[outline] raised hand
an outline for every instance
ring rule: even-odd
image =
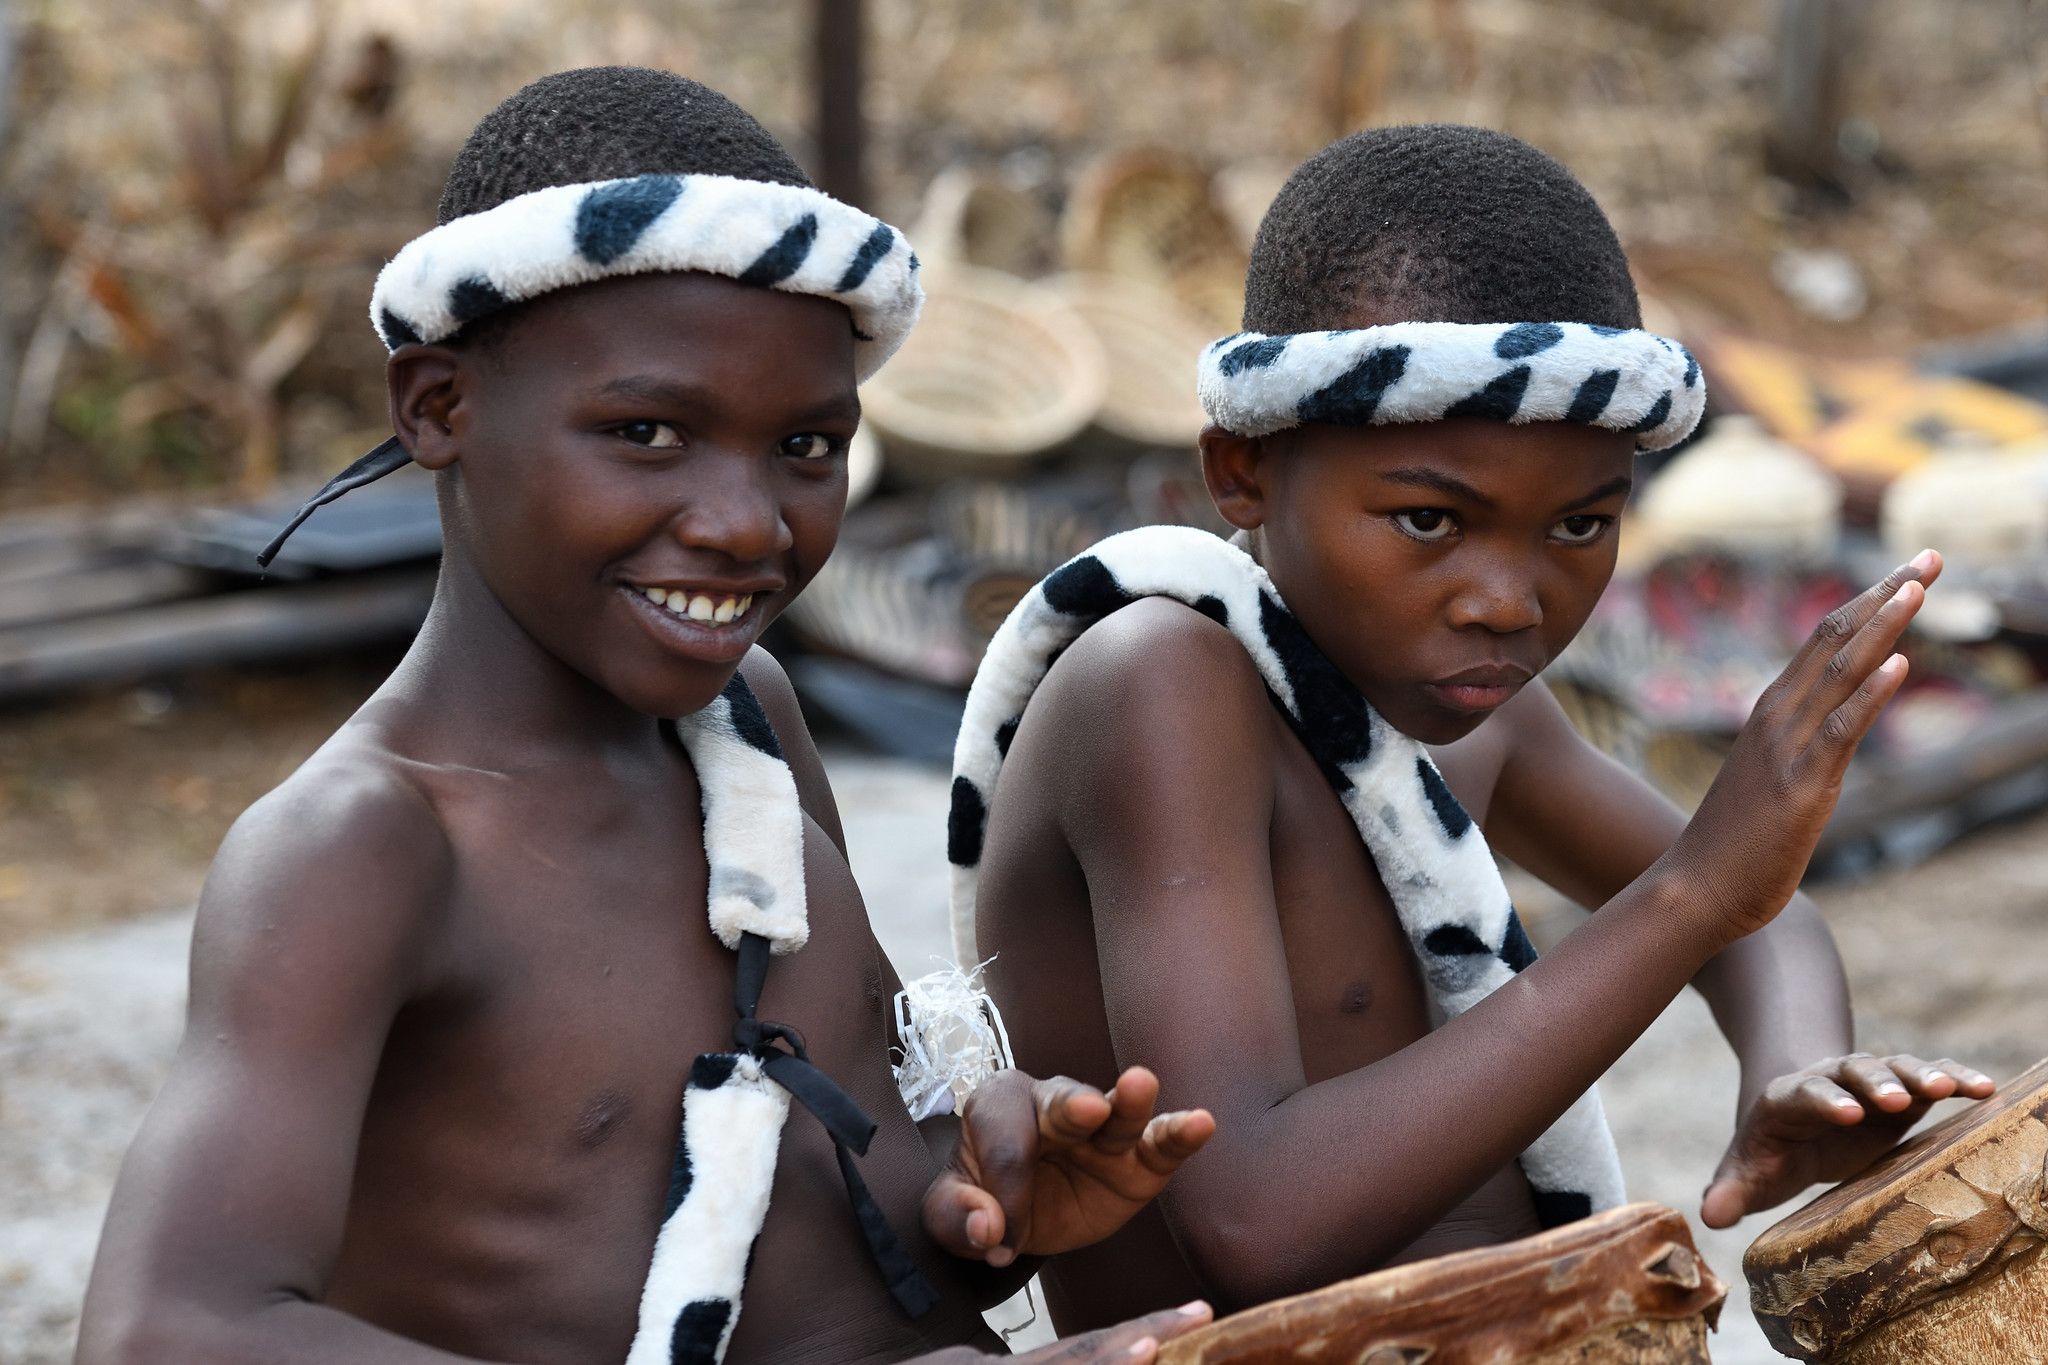
[[[1774,1080],[1747,1111],[1703,1198],[1701,1219],[1708,1227],[1729,1227],[1746,1214],[1775,1206],[1815,1183],[1840,1181],[1860,1173],[1904,1136],[1934,1102],[1957,1095],[1977,1100],[1991,1096],[1995,1087],[1985,1075],[1946,1058],[1931,1064],[1904,1054],[1879,1059],[1863,1052],[1830,1059]]]
[[[1116,1231],[1161,1191],[1174,1171],[1212,1136],[1216,1123],[1205,1109],[1152,1116],[1160,1086],[1151,1071],[1134,1066],[1106,1093],[1064,1077],[1041,1081],[1014,1070],[1001,1072],[976,1090],[963,1112],[960,1142],[949,1165],[928,1190],[923,1209],[924,1227],[935,1242],[957,1255],[1001,1267],[1023,1254],[1050,1255],[1090,1245]]]
[[[1907,676],[1907,662],[1893,648],[1942,568],[1939,554],[1929,549],[1823,620],[1777,680],[1763,693],[1697,813],[1666,856],[1726,914],[1730,942],[1768,923],[1790,899],[1839,796],[1842,777],[1860,741]]]

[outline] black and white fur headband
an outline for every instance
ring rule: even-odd
[[[486,314],[558,289],[621,275],[694,270],[723,275],[744,283],[833,299],[853,315],[855,379],[865,383],[902,344],[923,307],[918,260],[901,232],[813,188],[713,175],[647,174],[638,177],[543,188],[438,226],[405,245],[377,276],[370,307],[371,320],[389,350],[405,344],[444,341]],[[294,530],[318,508],[411,462],[395,436],[346,468],[309,500],[256,560],[266,567]]]
[[[1240,333],[1212,343],[1199,359],[1198,394],[1212,422],[1240,436],[1263,436],[1307,422],[1358,425],[1433,421],[1475,415],[1510,422],[1570,421],[1636,434],[1638,449],[1652,452],[1675,445],[1695,429],[1705,405],[1705,387],[1698,364],[1682,345],[1651,333],[1576,323],[1477,324],[1403,322],[1361,329],[1278,335]]]
[[[916,257],[901,234],[867,214],[812,188],[713,175],[648,174],[633,178],[544,188],[440,225],[409,243],[381,270],[372,295],[371,318],[387,346],[443,340],[490,311],[558,289],[620,275],[677,271],[705,271],[752,284],[835,299],[852,312],[856,334],[855,368],[860,382],[870,378],[903,342],[917,319],[923,300]]]

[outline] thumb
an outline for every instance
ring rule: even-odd
[[[1747,1179],[1725,1171],[1717,1174],[1704,1193],[1700,1213],[1701,1222],[1708,1228],[1719,1229],[1734,1226],[1748,1211],[1751,1190]]]
[[[1015,1250],[1001,1244],[1007,1224],[1001,1204],[993,1195],[952,1169],[942,1171],[929,1188],[922,1209],[922,1222],[927,1235],[946,1251],[963,1259],[983,1261],[994,1267],[1006,1266],[1015,1259]]]

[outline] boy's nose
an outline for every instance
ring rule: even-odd
[[[673,533],[687,547],[712,550],[738,561],[768,560],[791,546],[792,538],[769,472],[760,462],[740,455],[717,454],[689,462],[682,506],[672,525]]]
[[[1542,623],[1543,615],[1536,577],[1502,567],[1495,571],[1474,577],[1462,585],[1450,604],[1451,624],[1456,627],[1481,627],[1491,632],[1505,634],[1534,628]]]

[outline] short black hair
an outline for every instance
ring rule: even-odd
[[[1354,309],[1367,304],[1394,320],[1456,322],[1578,322],[1617,327],[1640,327],[1640,309],[1624,252],[1609,221],[1587,190],[1558,161],[1514,137],[1473,126],[1430,124],[1371,129],[1336,141],[1296,169],[1267,211],[1256,237],[1247,274],[1243,326],[1270,335],[1343,328]]]
[[[709,174],[807,187],[813,184],[798,164],[763,126],[736,103],[696,81],[665,71],[617,66],[567,70],[533,81],[503,101],[479,123],[455,158],[439,206],[439,223],[487,210],[511,198],[547,187],[654,174]]]

